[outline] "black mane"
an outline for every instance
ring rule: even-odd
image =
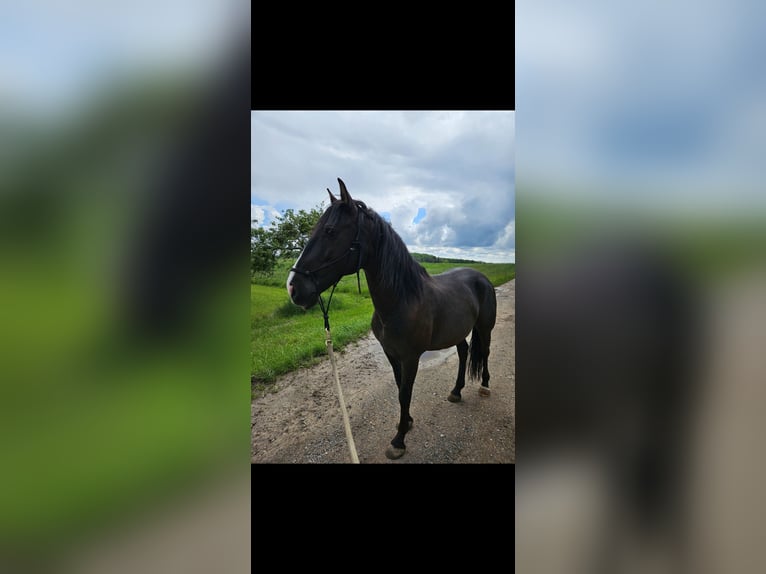
[[[365,246],[375,250],[378,267],[377,274],[381,287],[387,290],[392,291],[397,299],[404,301],[419,297],[422,293],[424,278],[428,277],[427,271],[412,257],[403,241],[391,225],[372,209],[366,207],[363,203],[359,202],[358,207],[362,209],[371,222],[372,236],[378,238],[374,246]]]

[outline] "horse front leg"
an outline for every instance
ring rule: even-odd
[[[396,384],[399,391],[401,391],[402,373],[401,362],[388,352],[384,351],[386,356],[390,363],[392,367]],[[409,420],[409,428],[413,427],[412,426],[412,418],[410,415]]]
[[[385,453],[388,459],[397,459],[404,455],[406,448],[404,441],[405,434],[412,426],[413,420],[409,413],[409,409],[412,395],[412,389],[418,368],[418,362],[419,356],[400,361],[401,377],[399,388],[400,420],[397,429],[398,431]]]

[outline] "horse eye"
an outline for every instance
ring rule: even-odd
[[[331,237],[334,235],[335,231],[334,227],[331,226],[327,226],[324,231],[327,236]]]

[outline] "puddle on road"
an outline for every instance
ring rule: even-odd
[[[424,352],[420,357],[419,361],[421,366],[428,366],[440,363],[445,360],[451,355],[456,353],[456,347],[453,346],[447,349]]]

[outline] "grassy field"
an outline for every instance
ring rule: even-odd
[[[251,373],[254,395],[260,395],[269,391],[269,385],[280,375],[312,362],[326,357],[324,327],[321,311],[317,305],[307,312],[289,302],[284,283],[293,261],[283,261],[273,274],[268,277],[257,277],[251,287]],[[356,276],[347,276],[342,279],[333,297],[330,315],[333,343],[336,350],[360,338],[369,332],[373,308],[363,271],[361,276],[362,294],[358,293]],[[430,274],[438,274],[450,268],[463,266],[475,268],[482,272],[497,286],[515,278],[515,264],[487,264],[423,263]]]

